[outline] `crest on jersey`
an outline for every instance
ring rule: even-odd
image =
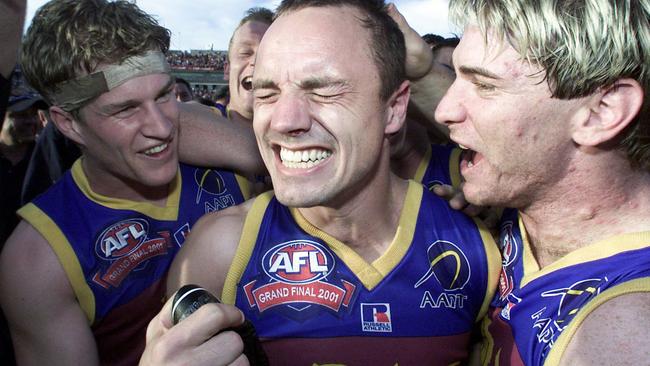
[[[260,313],[272,308],[284,305],[296,312],[300,312],[314,305],[338,312],[341,306],[348,307],[356,287],[351,283],[342,279],[337,280],[332,276],[335,266],[335,258],[328,248],[321,244],[310,240],[293,240],[276,245],[263,254],[261,268],[266,277],[266,281],[254,280],[244,285],[244,289],[250,308],[256,307]],[[260,286],[259,282],[266,282]]]
[[[171,242],[169,232],[160,232],[156,238],[149,238],[149,224],[145,219],[133,218],[112,224],[102,231],[95,242],[95,254],[100,260],[110,263],[107,269],[97,271],[93,277],[94,282],[107,289],[111,287],[119,287],[123,280],[132,272],[151,258],[162,255],[166,255]]]

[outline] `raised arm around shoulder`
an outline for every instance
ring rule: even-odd
[[[167,286],[167,292],[170,297],[178,289],[187,284],[193,284],[203,287],[218,297],[220,297],[227,274],[237,249],[242,231],[243,224],[247,213],[254,200],[250,200],[240,205],[231,207],[225,210],[211,213],[204,216],[195,224],[182,248],[175,258],[168,275]]]
[[[581,366],[606,365],[646,365],[650,359],[650,293],[630,293],[617,297],[602,304],[586,317],[570,341],[561,359],[561,365]]]
[[[234,123],[215,113],[209,107],[196,103],[180,103],[180,140],[179,148],[180,160],[186,163],[199,166],[223,168],[233,170],[243,175],[265,174],[266,171],[258,149],[254,134],[252,129],[237,123]]]
[[[22,221],[7,241],[0,257],[0,303],[9,323],[18,365],[97,365],[99,361],[96,346],[87,317],[79,305],[69,281],[57,257],[47,242],[31,225]]]

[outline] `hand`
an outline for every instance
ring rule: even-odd
[[[462,189],[463,182],[460,187],[456,188],[450,185],[437,185],[433,187],[433,192],[439,196],[447,200],[453,209],[461,211],[471,217],[477,217],[481,219],[487,228],[491,230],[496,228],[498,224],[500,216],[500,210],[495,208],[474,205],[466,201]]]
[[[433,63],[433,53],[430,47],[413,28],[412,29],[406,20],[393,3],[389,3],[387,7],[388,13],[398,25],[404,35],[406,47],[406,75],[408,79],[413,80],[419,79],[426,75],[431,70]]]
[[[138,365],[185,365],[190,364],[194,366],[205,365],[222,365],[245,366],[250,364],[243,354],[243,341],[235,331],[222,331],[242,324],[244,320],[243,314],[235,307],[230,305],[210,303],[202,306],[195,312],[177,325],[172,326],[172,316],[171,312],[173,296],[149,324],[146,336],[146,347]]]

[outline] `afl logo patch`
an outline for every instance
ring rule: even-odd
[[[95,245],[95,251],[97,256],[104,259],[112,260],[127,256],[137,249],[147,238],[148,224],[145,220],[139,219],[131,219],[116,223],[104,230],[99,236]]]
[[[296,240],[279,244],[270,249],[263,257],[262,262],[262,266],[265,273],[270,277],[280,282],[295,284],[308,284],[322,279],[330,274],[334,267],[334,257],[329,251],[320,244],[309,240]]]

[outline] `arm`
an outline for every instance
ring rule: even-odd
[[[180,115],[180,160],[193,165],[215,167],[230,169],[245,175],[264,174],[265,170],[252,129],[237,123],[232,122],[212,112],[210,108],[197,103],[179,103]]]
[[[177,325],[172,326],[171,311],[173,298],[177,289],[186,284],[196,284],[217,295],[221,292],[224,280],[238,244],[244,219],[252,199],[244,204],[206,215],[195,224],[182,249],[176,256],[168,274],[167,285],[169,300],[158,315],[151,321],[147,330],[147,344],[140,365],[162,365],[181,364],[191,359],[193,365],[220,365],[224,364],[247,365],[248,361],[243,354],[243,341],[236,332],[222,330],[241,324],[244,320],[243,314],[232,305],[218,304],[206,304]]]
[[[0,303],[8,320],[18,364],[27,365],[98,365],[98,357],[95,342],[88,321],[77,300],[64,271],[58,259],[44,238],[30,225],[22,221],[7,241],[0,257]]]
[[[194,225],[189,236],[174,260],[170,269],[167,280],[167,293],[169,297],[185,284],[194,284],[202,287],[220,298],[226,276],[238,246],[245,217],[254,200],[250,200],[240,205],[231,207],[225,210],[212,213],[205,215]]]
[[[650,359],[650,293],[631,293],[614,298],[604,303],[588,315],[577,330],[567,347],[560,364],[576,366],[609,365],[638,365],[647,364]]]
[[[404,35],[406,46],[406,76],[411,82],[411,92],[409,108],[409,113],[413,114],[421,122],[433,128],[448,139],[449,133],[447,126],[435,122],[435,109],[453,80],[442,66],[434,62],[434,56],[430,47],[412,27],[408,24],[406,20],[392,3],[388,8],[389,13],[396,22]]]

